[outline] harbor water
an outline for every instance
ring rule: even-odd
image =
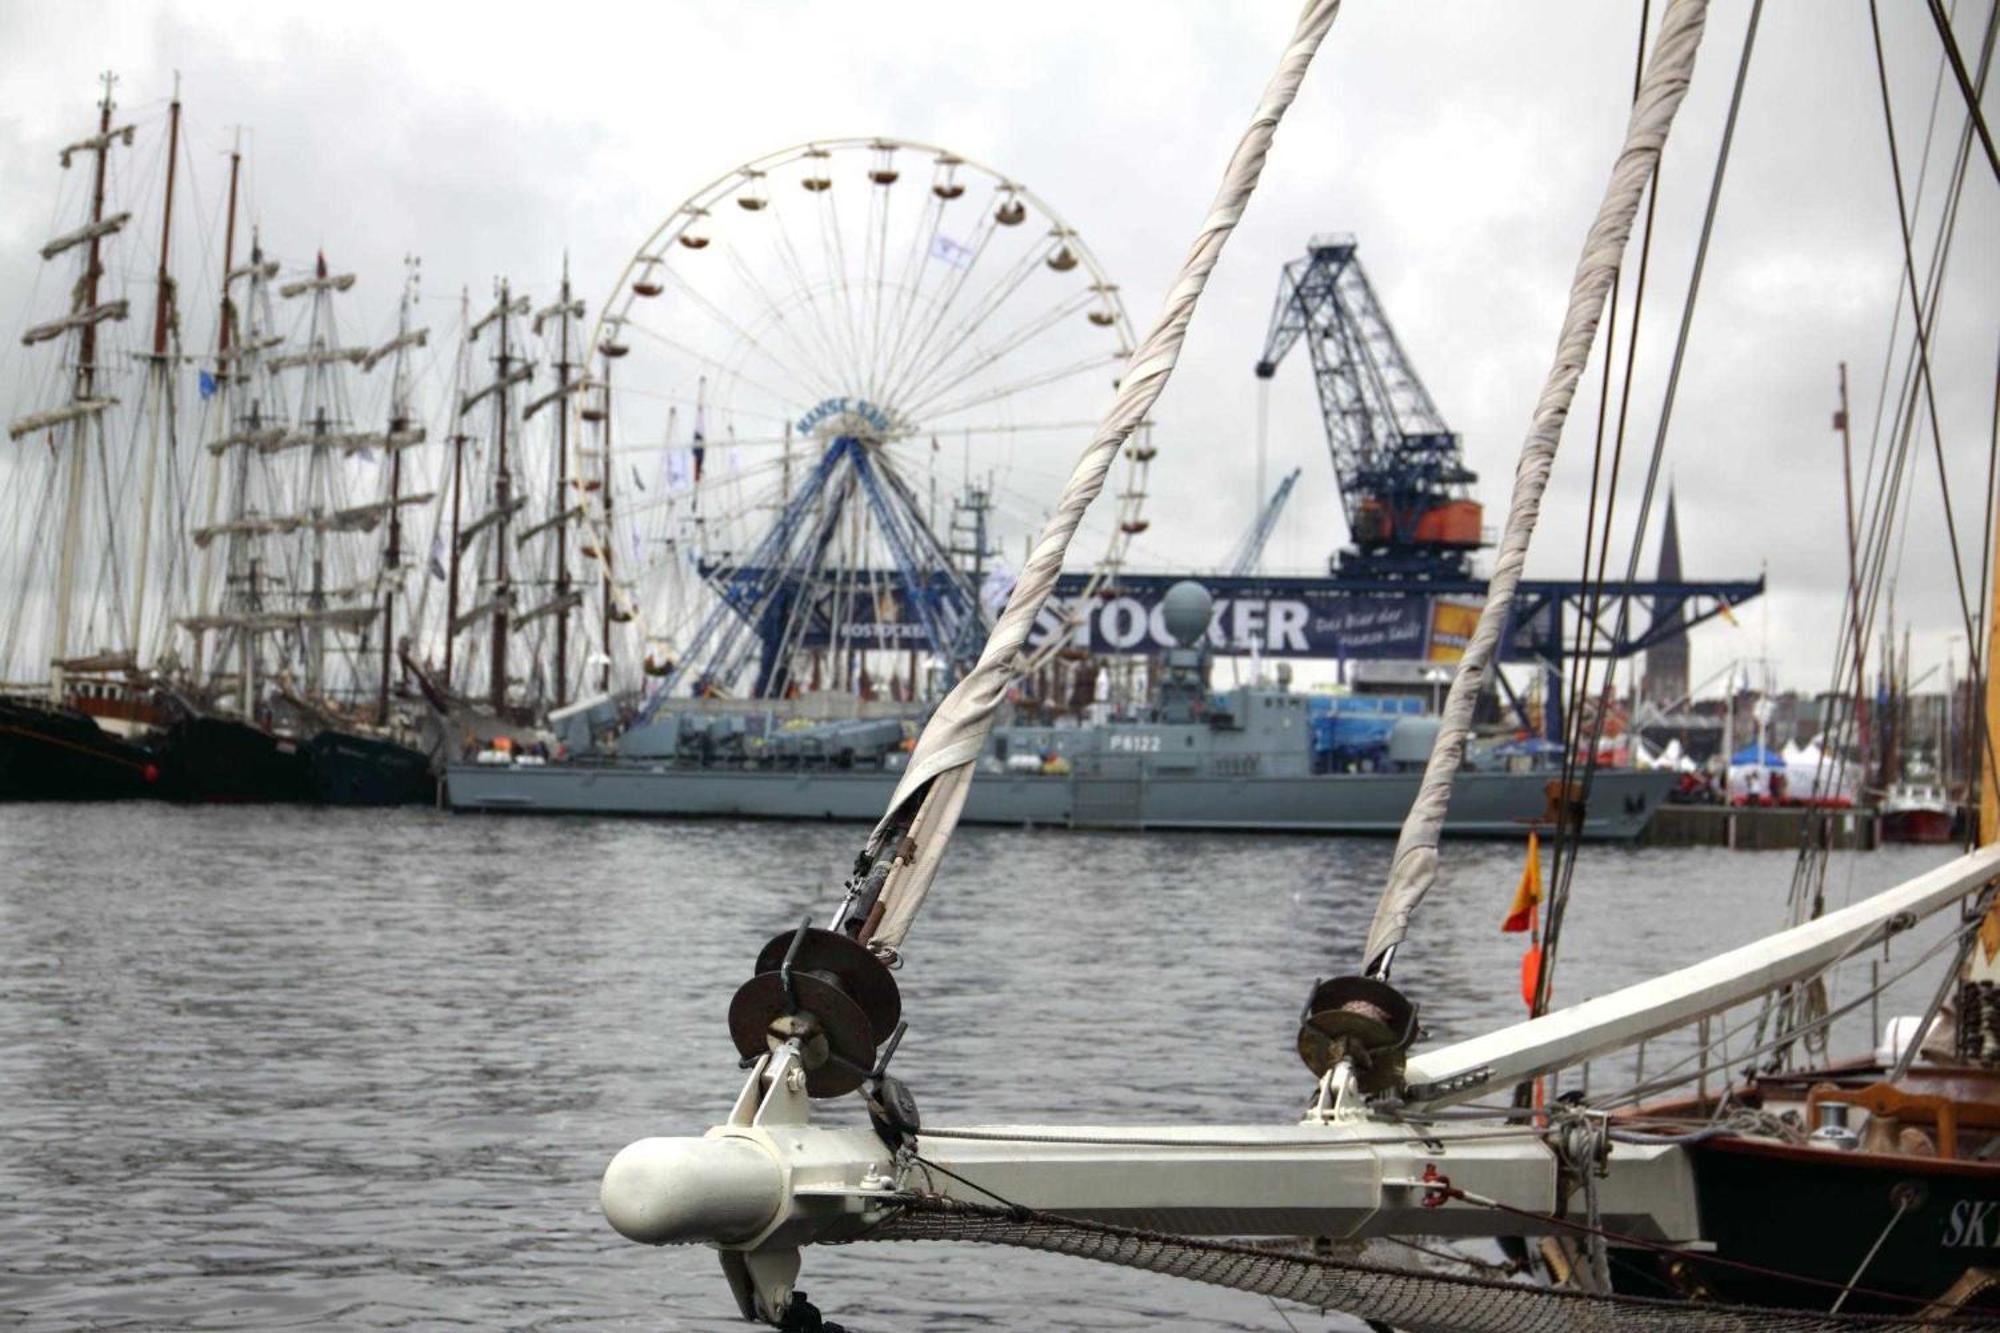
[[[453,818],[425,812],[127,807],[0,808],[0,1323],[27,1328],[731,1328],[735,1312],[712,1251],[637,1247],[611,1233],[595,1204],[600,1169],[625,1142],[653,1133],[696,1133],[724,1115],[741,1079],[722,1017],[765,939],[832,903],[865,830],[854,826]],[[968,829],[960,832],[900,976],[911,1030],[895,1062],[930,1122],[1270,1122],[1296,1116],[1311,1087],[1292,1050],[1298,1009],[1314,979],[1352,966],[1392,850],[1388,841],[1276,836],[1085,834]],[[1328,1319],[1256,1297],[1028,1252],[900,1243],[808,1252],[800,1284],[832,1319],[858,1330],[1326,1328]],[[1592,847],[1578,872],[1558,992],[1574,1000],[1754,938],[1780,925],[1791,855]],[[1466,1035],[1517,1018],[1521,938],[1498,933],[1521,868],[1518,845],[1455,845],[1398,966],[1435,1040]],[[1834,859],[1829,906],[1904,878],[1950,855],[1942,849],[1894,849]],[[1906,980],[1882,1014],[1921,1009],[1936,970]],[[1928,928],[1897,944],[1886,974],[1937,936]]]

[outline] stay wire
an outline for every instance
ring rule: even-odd
[[[1845,635],[1839,644],[1831,689],[1832,714],[1822,729],[1826,736],[1815,784],[1831,758],[1835,787],[1842,784],[1847,764],[1846,752],[1860,734],[1866,686],[1866,642],[1871,632],[1880,584],[1872,569],[1865,598],[1857,571],[1864,547],[1874,563],[1876,543],[1890,541],[1889,528],[1909,443],[1908,416],[1901,406],[1896,418],[1906,424],[1893,469],[1885,462],[1878,502],[1885,491],[1891,497],[1887,508],[1878,503],[1864,543],[1853,529],[1858,519],[1852,497],[1849,501],[1849,605],[1845,615],[1852,627],[1851,662]],[[1790,920],[1801,921],[1823,910],[1826,879],[1832,858],[1823,836],[1827,815],[1816,807],[1801,824],[1799,854],[1788,899]],[[1962,131],[1927,272],[1925,318],[1936,320],[1945,265],[1949,254],[1970,151],[1971,125]],[[1885,355],[1882,384],[1862,480],[1860,508],[1867,509],[1881,432],[1881,419],[1903,303],[1899,293],[1892,306],[1891,333]],[[1930,170],[1930,153],[1942,99],[1944,60],[1941,55],[1931,95],[1914,203],[1920,211]],[[1989,7],[1978,82],[1983,89],[1990,64],[1996,21],[2000,21],[2000,0]],[[1909,398],[1916,357],[1913,345],[1897,402],[1914,401]],[[1846,429],[1843,433],[1843,468],[1851,494],[1853,469]],[[1970,645],[1971,676],[1978,678],[1978,644]],[[1855,692],[1849,697],[1843,685],[1851,666]],[[1977,770],[1976,755],[1968,755],[1967,773]],[[1987,491],[1990,504],[1993,489],[1990,476]]]
[[[1985,120],[1978,93],[1973,89],[1948,18],[1939,0],[1928,0],[1928,6],[1951,69],[1966,104],[1968,116],[1977,133],[1996,181],[2000,181],[2000,154],[1996,154],[1995,144]]]
[[[1592,470],[1580,567],[1585,579],[1590,577],[1592,551],[1595,546],[1600,484],[1604,476],[1604,444],[1610,401],[1622,283],[1612,284],[1606,325],[1604,362],[1592,458]],[[1590,649],[1582,646],[1573,659],[1565,691],[1566,705],[1560,778],[1562,791],[1566,794],[1573,782],[1581,733],[1583,700],[1589,687]],[[1639,327],[1658,191],[1659,169],[1656,161],[1649,187],[1646,215],[1644,219],[1631,325],[1634,335]],[[1604,547],[1607,551],[1622,452],[1624,416],[1622,404],[1604,515]],[[1642,0],[1632,98],[1635,104],[1642,84],[1650,16],[1650,0]],[[1554,851],[1559,878],[1567,842],[1568,824],[1559,825]],[[1626,355],[1624,393],[1628,402],[1636,335]],[[1579,630],[1595,625],[1595,589],[1591,610]],[[1598,565],[1600,585],[1604,563],[1601,552]]]
[[[1612,642],[1622,642],[1629,628],[1632,594],[1652,506],[1696,308],[1764,2],[1753,0],[1718,152],[1654,440],[1636,520]],[[1545,1011],[1577,856],[1573,854],[1559,865],[1555,891],[1551,893],[1536,987],[1536,1012]],[[1601,707],[1594,718],[1579,799],[1587,809],[1606,713]]]
[[[1895,189],[1905,285],[1915,318],[1920,380],[1938,474],[1944,520],[1964,629],[1969,646],[1974,640],[1975,630],[1946,462],[1930,364],[1929,335],[1923,315],[1923,303],[1916,279],[1909,217],[1898,150],[1880,26],[1878,0],[1869,0],[1869,14],[1890,164]],[[1989,760],[1989,779],[2000,779],[2000,771],[1991,752],[1990,738],[1981,737]],[[1978,715],[1977,726],[1983,734],[1986,723],[1983,709]],[[1955,42],[1949,51],[1956,62]]]

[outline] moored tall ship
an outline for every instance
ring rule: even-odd
[[[202,555],[197,612],[179,622],[193,640],[193,667],[183,697],[187,714],[167,738],[168,774],[177,796],[193,801],[270,801],[386,805],[430,800],[429,758],[393,694],[404,509],[431,500],[404,485],[404,453],[427,438],[412,414],[408,353],[427,341],[427,331],[412,325],[417,283],[414,263],[400,304],[397,333],[381,346],[350,346],[341,341],[333,299],[356,285],[356,275],[332,271],[322,253],[308,275],[282,282],[278,264],[254,237],[248,264],[226,263],[215,354],[218,434],[208,443],[207,522],[193,534]],[[349,400],[348,369],[365,373],[386,360],[392,366],[388,418],[381,431],[363,427]],[[302,337],[289,341],[277,332],[273,290],[280,301],[307,300]],[[231,210],[225,252],[233,252],[236,156],[232,156]],[[371,535],[385,527],[387,540],[378,552]]]
[[[163,794],[159,731],[172,716],[141,649],[158,625],[149,596],[162,580],[148,562],[167,511],[155,502],[173,465],[170,369],[174,350],[172,284],[167,272],[181,109],[177,94],[167,120],[166,179],[150,350],[115,346],[133,307],[121,285],[128,267],[112,262],[135,216],[112,198],[112,158],[138,138],[137,125],[116,123],[113,76],[105,75],[95,132],[61,149],[63,169],[84,168],[89,181],[84,212],[73,228],[47,241],[40,253],[71,295],[66,311],[26,328],[21,343],[58,354],[47,374],[47,405],[10,421],[15,487],[15,604],[0,642],[0,800],[102,800]],[[127,367],[135,360],[145,369],[136,386]]]

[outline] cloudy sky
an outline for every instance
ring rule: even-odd
[[[114,69],[132,114],[157,117],[180,72],[197,196],[213,204],[234,128],[243,126],[251,211],[272,245],[300,257],[321,246],[367,276],[372,326],[390,318],[402,256],[421,254],[430,292],[486,291],[497,274],[546,292],[567,250],[585,296],[604,294],[637,244],[689,191],[736,163],[799,140],[880,133],[947,145],[1025,180],[1077,226],[1120,284],[1135,323],[1149,322],[1293,17],[1290,3],[678,4],[448,6],[14,2],[0,9],[0,303],[20,327],[57,200],[56,151],[90,123],[99,70]],[[1317,231],[1353,231],[1381,299],[1471,461],[1495,518],[1554,340],[1578,246],[1622,134],[1638,20],[1638,4],[1357,0],[1341,15],[1280,138],[1264,186],[1210,286],[1178,374],[1158,410],[1162,451],[1142,563],[1217,562],[1253,516],[1257,357],[1279,269]],[[1771,658],[1781,684],[1825,681],[1844,577],[1838,440],[1830,429],[1838,363],[1848,362],[1861,444],[1874,421],[1902,262],[1865,5],[1858,0],[1774,0],[1765,16],[1667,455],[1691,576],[1769,576],[1765,604],[1696,636],[1697,678],[1736,658]],[[1647,449],[1749,5],[1718,0],[1692,94],[1666,157],[1630,432],[1634,451]],[[1968,180],[1935,352],[1942,429],[1963,523],[1976,532],[2000,330],[2000,189],[1977,165]],[[1314,569],[1345,536],[1303,357],[1270,387],[1270,476],[1297,464],[1305,475],[1271,551],[1272,568]],[[1932,462],[1919,472],[1896,600],[1924,666],[1942,659],[1958,626]],[[1907,182],[1915,190],[1939,53],[1922,4],[1890,3],[1885,32]],[[1530,573],[1576,573],[1597,396],[1588,386],[1577,402]],[[1962,114],[1946,86],[1918,229],[1923,262]],[[1960,0],[1961,44],[1975,57],[1985,5]]]

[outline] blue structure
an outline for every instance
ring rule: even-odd
[[[1481,544],[1479,508],[1470,493],[1477,476],[1465,466],[1458,436],[1450,431],[1396,337],[1358,260],[1353,236],[1313,237],[1306,256],[1284,267],[1256,376],[1270,380],[1287,353],[1302,340],[1307,346],[1331,455],[1353,545],[1330,562],[1332,572],[1370,578],[1464,578],[1470,574],[1469,557]]]
[[[791,686],[792,657],[799,649],[830,646],[834,605],[843,607],[842,622],[876,632],[847,646],[921,649],[945,661],[952,676],[962,673],[975,659],[986,632],[975,589],[954,565],[948,549],[925,522],[915,496],[865,439],[843,434],[832,441],[746,560],[704,566],[702,572],[718,599],[641,713],[649,721],[667,699],[733,689],[755,661],[754,698],[782,696]],[[867,507],[894,568],[888,570],[829,568],[825,557],[856,495]]]

